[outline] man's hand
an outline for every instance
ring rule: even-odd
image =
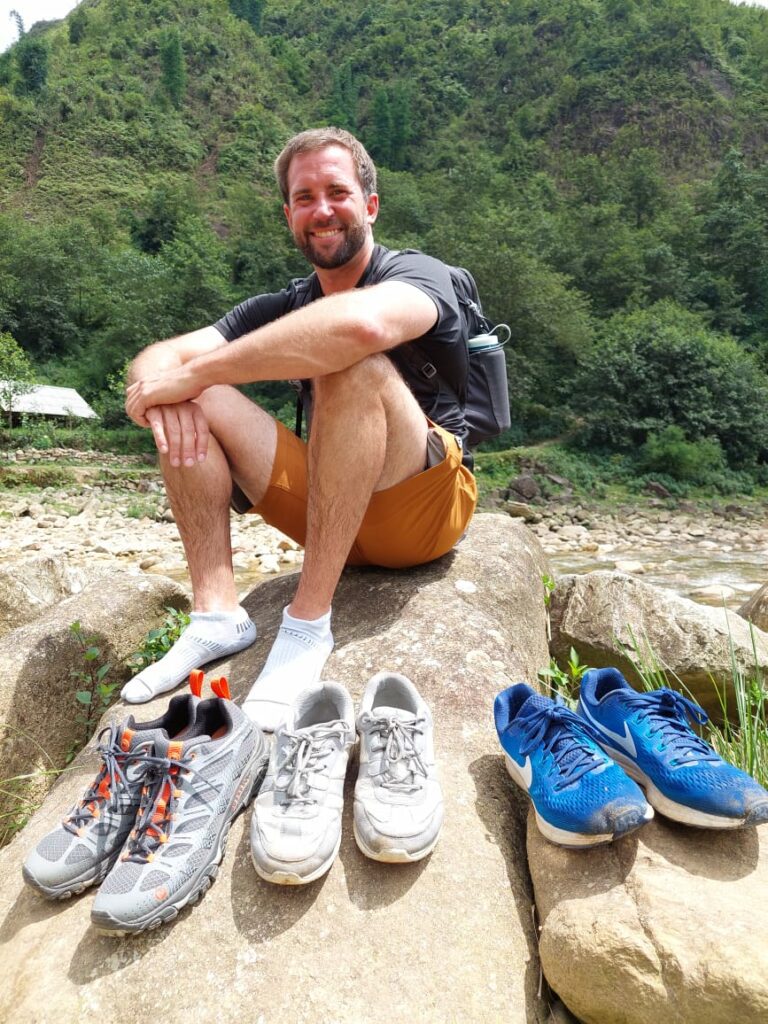
[[[197,397],[204,388],[196,382],[186,366],[182,366],[165,372],[158,376],[139,379],[126,388],[126,412],[133,421],[142,426],[148,426],[147,409],[157,406],[172,405],[186,402]]]
[[[151,428],[158,451],[162,454],[167,454],[172,467],[190,467],[204,461],[207,455],[209,431],[207,420],[201,408],[194,402],[183,402],[175,404],[152,407],[147,409],[145,415],[146,424]]]

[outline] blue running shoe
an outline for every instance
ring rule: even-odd
[[[645,788],[647,798],[654,808],[667,817],[685,824],[708,828],[734,828],[757,825],[768,820],[768,792],[747,774],[724,761],[710,746],[693,731],[689,723],[706,724],[707,716],[703,709],[677,692],[666,688],[647,693],[637,693],[615,668],[588,671],[582,679],[578,714],[598,732],[602,748]]]
[[[496,727],[510,777],[532,798],[539,831],[550,841],[559,845],[584,848],[609,842],[638,828],[652,819],[653,811],[640,789],[600,748],[595,730],[565,706],[539,694],[526,684],[517,684],[500,693],[495,700],[494,711]]]

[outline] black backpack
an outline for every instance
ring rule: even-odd
[[[467,428],[467,442],[471,446],[498,436],[511,426],[509,394],[504,347],[512,333],[506,323],[493,327],[483,313],[476,283],[471,273],[464,268],[446,264],[459,305],[468,357],[468,369],[466,395],[456,395],[464,409]],[[424,362],[417,352],[405,346],[406,358],[412,369],[423,378],[434,382],[435,388],[440,387],[439,368],[429,362]],[[387,255],[394,255],[401,251],[413,253],[417,250],[392,250]],[[495,331],[503,331],[507,334],[502,340]]]

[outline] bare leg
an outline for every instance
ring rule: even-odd
[[[314,382],[314,406],[312,430],[308,448],[309,494],[305,558],[301,579],[289,612],[300,618],[313,619],[329,611],[333,594],[372,495],[424,470],[428,427],[424,414],[388,358],[375,355],[339,373],[328,375]]]
[[[232,476],[235,471],[245,487],[258,501],[268,485],[275,449],[276,429],[273,419],[232,388],[211,388],[199,399],[211,429],[208,456],[204,463],[186,467],[172,467],[167,457],[161,460],[168,495],[187,557],[194,595],[194,608],[188,628],[164,658],[142,671],[123,688],[122,695],[127,702],[140,703],[176,687],[187,678],[190,671],[212,660],[235,653],[250,645],[256,639],[256,629],[246,611],[239,606],[232,569],[229,502],[232,486]]]
[[[386,356],[373,356],[337,374],[314,381],[314,408],[308,455],[308,507],[304,566],[294,600],[284,612],[282,625],[264,668],[247,697],[243,709],[265,730],[277,729],[291,703],[302,690],[317,683],[334,644],[330,626],[331,599],[372,495],[421,471],[425,465],[427,424],[423,413]]]

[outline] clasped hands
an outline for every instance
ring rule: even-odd
[[[158,452],[168,456],[172,467],[190,467],[204,461],[207,455],[209,436],[209,428],[205,415],[200,407],[194,400],[203,389],[194,383],[182,367],[152,378],[140,379],[129,385],[126,390],[125,412],[137,425],[151,428]]]

